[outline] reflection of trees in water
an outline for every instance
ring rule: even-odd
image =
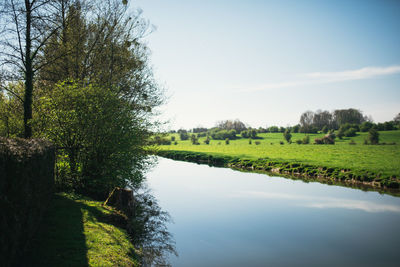
[[[134,207],[134,213],[131,220],[131,227],[129,230],[132,236],[134,246],[141,250],[143,258],[143,266],[169,266],[168,255],[173,254],[177,256],[175,245],[172,235],[168,230],[166,224],[173,221],[167,212],[162,210],[154,196],[152,196],[150,190],[143,186],[142,189],[134,191],[135,202]]]

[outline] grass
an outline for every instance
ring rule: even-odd
[[[400,177],[400,131],[380,131],[380,142],[387,145],[364,145],[364,140],[369,133],[357,133],[357,136],[343,139],[336,138],[336,145],[316,145],[312,144],[315,138],[319,138],[324,136],[324,134],[309,134],[310,138],[310,144],[306,145],[302,144],[296,144],[295,141],[303,138],[306,134],[296,133],[292,134],[292,144],[288,144],[284,139],[282,133],[274,133],[258,134],[262,138],[258,140],[252,140],[251,146],[248,139],[231,140],[229,145],[225,145],[224,140],[211,140],[209,145],[204,144],[205,136],[199,139],[200,145],[192,145],[190,140],[180,142],[178,134],[174,134],[178,144],[158,146],[160,150],[183,151],[189,151],[200,152],[216,156],[228,156],[249,159],[267,158],[273,161],[300,163],[319,166],[346,169],[350,169],[356,171],[368,171],[387,176],[393,176]],[[355,145],[350,145],[351,140],[355,141]],[[259,145],[255,145],[255,141],[260,141]],[[280,141],[284,141],[284,145],[280,145]],[[389,143],[397,143],[394,145],[389,145]]]
[[[94,201],[88,198],[77,196],[73,194],[60,193],[55,195],[48,212],[39,230],[36,238],[33,242],[29,265],[38,266],[139,266],[137,253],[130,241],[127,232],[119,227],[118,223],[120,216],[113,208],[102,206],[102,202]]]

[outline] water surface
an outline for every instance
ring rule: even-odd
[[[172,266],[399,266],[400,230],[400,198],[348,188],[315,183],[308,183],[277,177],[270,177],[264,174],[244,173],[225,168],[218,168],[161,158],[158,165],[148,176],[149,185],[162,208],[170,213],[174,222],[168,228],[174,236],[179,257],[171,257]]]

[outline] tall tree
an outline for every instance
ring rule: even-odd
[[[25,88],[23,101],[24,111],[23,119],[24,123],[24,137],[29,139],[32,135],[32,128],[30,122],[32,118],[32,101],[35,77],[36,72],[42,67],[44,63],[41,59],[40,55],[42,54],[44,46],[56,32],[60,26],[54,18],[54,1],[48,0],[3,0],[0,7],[1,11],[0,24],[3,38],[0,39],[0,59],[2,68],[3,78],[7,82],[11,81],[24,80]]]
[[[303,113],[300,118],[301,131],[305,133],[310,133],[312,129],[314,116],[314,112],[310,111],[307,111]]]
[[[360,124],[366,120],[361,111],[356,109],[350,108],[351,109],[347,109],[335,110],[333,113],[334,120],[337,126],[338,127],[343,124],[349,123],[350,124]]]

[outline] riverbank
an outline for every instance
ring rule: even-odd
[[[250,159],[225,155],[188,151],[164,150],[158,150],[153,153],[159,156],[177,160],[193,162],[200,164],[207,164],[211,166],[223,167],[227,167],[238,170],[260,172],[268,174],[283,176],[293,179],[300,179],[307,182],[314,181],[330,184],[336,184],[366,190],[372,190],[395,195],[400,195],[400,182],[399,177],[393,176],[383,176],[370,171],[355,170],[321,166],[315,166],[308,164],[285,161],[275,161],[268,158]]]
[[[31,254],[29,257],[29,265],[38,266],[140,266],[139,261],[138,253],[133,246],[128,235],[121,222],[123,219],[121,214],[113,208],[103,205],[103,202],[95,201],[85,197],[72,194],[62,193],[54,195],[53,201],[37,234],[33,242]]]

